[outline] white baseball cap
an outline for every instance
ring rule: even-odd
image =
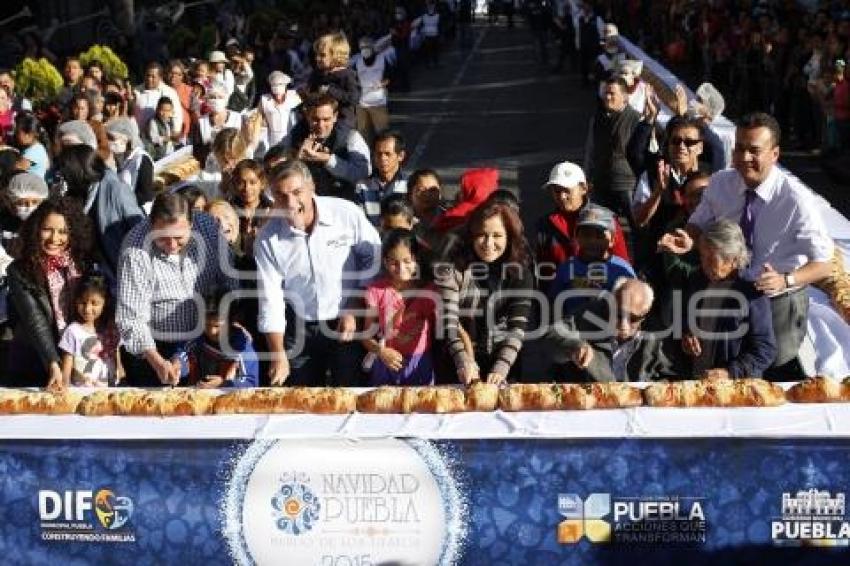
[[[606,23],[603,28],[602,39],[603,41],[607,39],[619,36],[619,32],[617,26],[611,23]]]
[[[586,183],[586,177],[581,167],[574,163],[566,161],[556,164],[550,172],[549,179],[543,186],[544,190],[550,186],[554,185],[566,188],[571,188],[577,186],[582,183]]]

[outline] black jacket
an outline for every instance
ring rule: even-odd
[[[317,196],[331,196],[345,199],[356,203],[360,202],[356,192],[355,184],[345,179],[335,177],[324,165],[313,162],[305,162],[313,178]],[[331,153],[339,159],[348,160],[351,155],[346,144],[352,129],[344,122],[338,119],[330,135],[323,143]],[[291,139],[291,147],[296,151],[300,148],[309,135],[310,131],[306,120],[301,120],[293,129]]]
[[[40,386],[46,383],[49,365],[53,362],[60,363],[60,356],[57,346],[59,338],[55,322],[55,315],[47,289],[43,283],[35,283],[22,272],[20,260],[16,260],[8,267],[7,274],[12,311],[10,318],[14,322],[15,342],[29,347],[41,362],[41,367],[33,369],[32,376],[25,376],[26,382],[18,385]]]
[[[641,120],[640,114],[627,104],[621,112],[607,112],[601,107],[592,119],[587,153],[588,167],[587,173],[595,190],[601,193],[612,191],[630,191],[634,189],[636,178],[627,158],[627,146],[635,129]]]

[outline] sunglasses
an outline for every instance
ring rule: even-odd
[[[697,139],[686,138],[678,137],[673,137],[669,140],[669,144],[673,146],[678,146],[684,143],[686,147],[690,148],[700,143],[703,140]]]

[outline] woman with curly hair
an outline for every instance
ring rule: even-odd
[[[515,379],[520,373],[519,358],[531,310],[533,283],[528,247],[519,215],[509,204],[491,202],[477,208],[470,218],[462,245],[451,262],[435,264],[435,279],[443,301],[443,325],[447,352],[452,358],[459,380],[466,384],[479,379],[494,383],[504,383],[509,377]]]
[[[46,199],[25,221],[20,230],[21,255],[9,267],[7,273],[11,303],[10,319],[13,323],[14,333],[11,351],[15,353],[8,361],[5,381],[8,386],[46,386],[53,389],[64,387],[60,364],[61,358],[57,347],[58,339],[72,317],[74,286],[88,267],[92,242],[91,224],[76,199],[67,197]]]

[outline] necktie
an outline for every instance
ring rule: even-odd
[[[745,202],[741,217],[739,222],[744,236],[747,247],[749,250],[753,250],[754,234],[754,225],[753,204],[756,194],[753,190],[747,189],[745,192]]]

